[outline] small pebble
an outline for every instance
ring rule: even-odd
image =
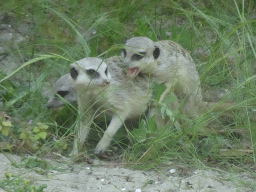
[[[176,170],[174,169],[170,169],[169,172],[172,173],[176,172]]]

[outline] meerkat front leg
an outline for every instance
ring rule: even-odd
[[[93,112],[89,110],[90,111],[86,111],[90,108],[90,106],[86,107],[87,105],[84,104],[84,105],[79,104],[81,102],[78,98],[79,111],[79,125],[77,128],[76,133],[76,137],[74,140],[74,144],[73,149],[70,155],[70,156],[75,155],[77,155],[81,149],[82,149],[86,139],[88,136],[90,129],[90,128],[92,121],[92,114]]]
[[[108,147],[109,146],[112,139],[115,134],[119,129],[122,126],[123,122],[122,120],[125,120],[125,118],[123,118],[117,115],[114,115],[108,127],[99,143],[97,145],[94,151],[95,154],[99,154],[105,151]]]

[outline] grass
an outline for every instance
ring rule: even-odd
[[[48,81],[53,82],[62,75],[68,72],[70,63],[88,56],[94,56],[107,57],[120,54],[120,48],[131,35],[140,36],[146,36],[154,40],[169,39],[179,43],[185,48],[189,50],[196,63],[200,76],[201,84],[203,91],[227,89],[230,93],[219,102],[234,101],[240,108],[228,114],[224,112],[207,112],[193,121],[184,117],[173,111],[169,110],[164,114],[176,119],[181,119],[190,125],[180,131],[175,130],[174,125],[157,130],[154,121],[141,120],[138,129],[121,129],[115,138],[115,146],[123,148],[122,152],[126,161],[141,168],[149,169],[169,160],[185,164],[189,163],[194,166],[215,166],[232,170],[237,168],[252,173],[250,167],[255,165],[256,159],[255,152],[256,134],[255,113],[252,109],[255,104],[256,87],[255,82],[255,65],[256,53],[255,49],[256,23],[255,16],[256,8],[253,0],[226,0],[216,1],[212,0],[188,1],[158,1],[154,0],[125,2],[113,0],[109,1],[83,1],[11,0],[0,2],[0,12],[5,18],[2,23],[13,22],[13,27],[16,31],[26,23],[24,36],[27,36],[26,40],[19,44],[14,42],[10,45],[3,41],[0,45],[7,48],[7,53],[1,54],[0,56],[9,56],[19,62],[19,66],[15,68],[11,74],[0,73],[0,93],[3,104],[0,110],[7,113],[12,118],[17,120],[13,122],[12,132],[17,142],[21,144],[18,130],[22,127],[21,122],[40,122],[49,125],[46,139],[38,139],[38,150],[22,151],[44,155],[53,151],[58,151],[58,147],[54,147],[53,137],[67,144],[67,149],[60,149],[60,153],[67,154],[72,145],[71,139],[75,123],[74,116],[69,117],[70,110],[74,114],[72,107],[66,106],[64,112],[56,115],[45,107],[47,99],[42,93],[49,87]],[[92,139],[92,149],[102,132],[94,131],[94,135],[96,139]],[[12,143],[11,136],[0,136],[1,142]],[[195,54],[199,46],[204,50],[201,55]],[[225,153],[223,149],[230,149],[235,153]],[[129,138],[125,139],[128,133]],[[171,33],[171,37],[166,33]],[[212,95],[211,99],[216,99]],[[241,134],[241,130],[246,130]]]

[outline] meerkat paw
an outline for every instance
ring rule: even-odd
[[[75,149],[74,147],[69,155],[71,157],[77,156],[79,154],[79,150],[75,147]]]
[[[98,146],[94,149],[93,153],[96,155],[100,155],[103,154],[106,150],[106,148],[103,144],[102,146],[96,145]]]

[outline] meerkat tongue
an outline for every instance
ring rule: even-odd
[[[133,78],[137,76],[139,72],[139,68],[137,67],[133,67],[135,68],[128,68],[127,71],[129,76]]]

